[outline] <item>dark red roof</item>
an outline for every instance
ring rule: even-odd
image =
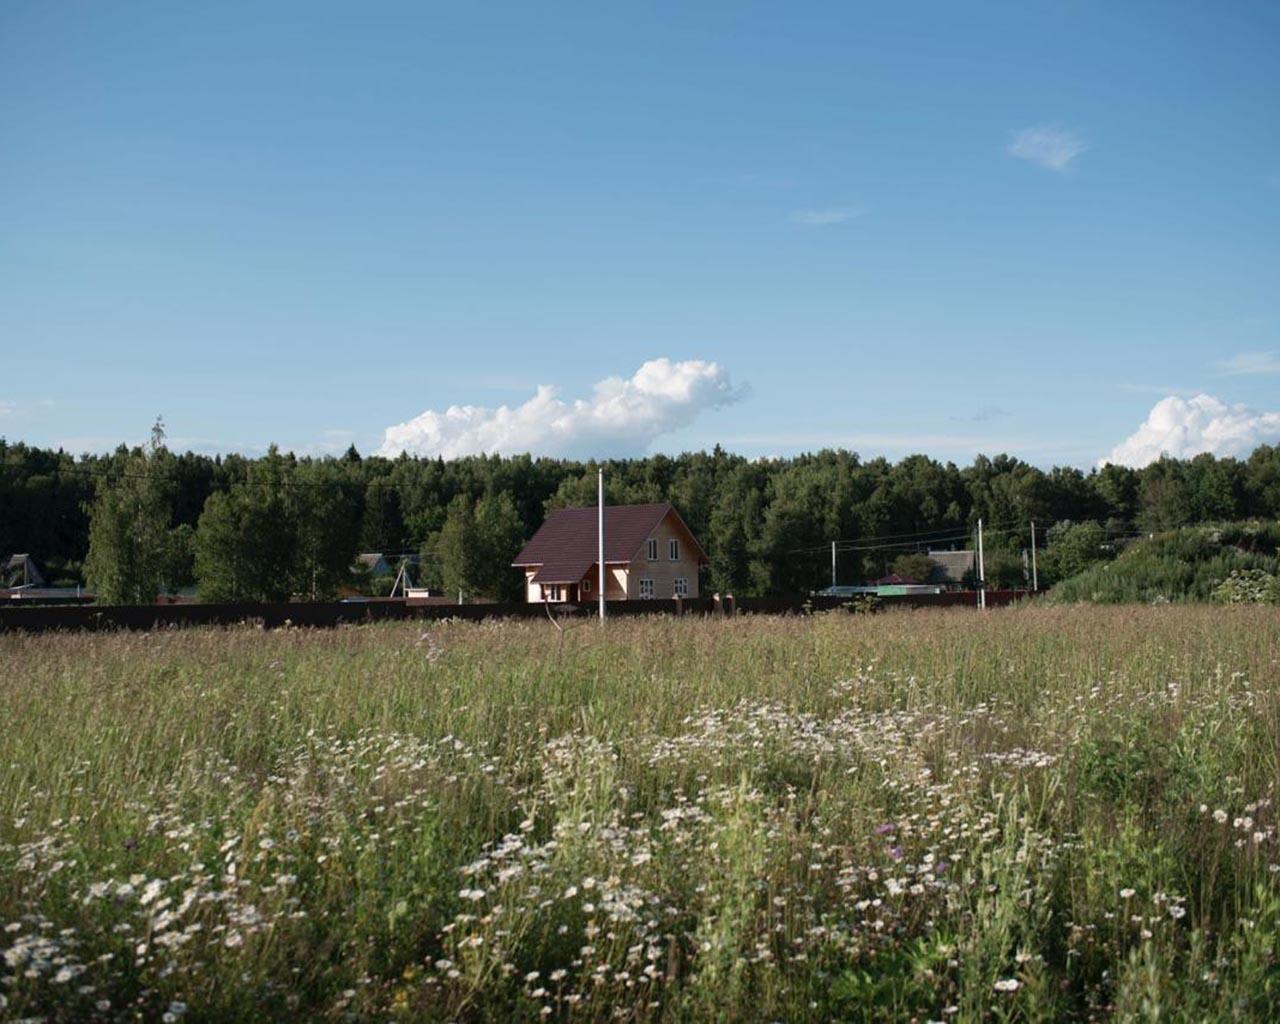
[[[594,559],[580,559],[569,561],[559,561],[542,564],[532,579],[531,583],[544,584],[563,584],[576,583],[588,575],[597,563]]]
[[[919,581],[915,578],[894,573],[873,581],[873,585],[919,585]]]
[[[513,566],[543,566],[538,576],[548,582],[564,582],[581,578],[596,563],[598,549],[597,526],[598,509],[594,507],[554,509],[513,562]],[[666,502],[642,505],[605,506],[605,563],[625,563],[635,558],[644,542],[669,513],[679,518],[672,505]],[[706,561],[706,555],[694,539],[694,551],[699,561]],[[552,575],[563,579],[552,580]]]

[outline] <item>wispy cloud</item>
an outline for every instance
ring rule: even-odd
[[[1280,374],[1280,353],[1273,351],[1257,351],[1238,354],[1228,359],[1219,361],[1217,365],[1221,371],[1228,375],[1273,375]]]
[[[1007,152],[1014,157],[1032,162],[1058,172],[1066,171],[1071,163],[1089,147],[1079,136],[1056,125],[1040,125],[1013,132]]]
[[[629,379],[611,377],[597,383],[590,398],[565,402],[551,386],[539,386],[533,396],[517,407],[452,406],[442,412],[428,410],[413,419],[387,428],[379,453],[391,457],[405,451],[413,455],[456,457],[472,454],[513,454],[526,452],[557,457],[624,456],[643,454],[655,438],[689,425],[703,412],[735,401],[742,393],[731,385],[728,370],[717,363],[698,360],[674,361],[662,357],[645,362]]]
[[[1109,463],[1137,467],[1148,465],[1166,454],[1176,458],[1188,458],[1198,454],[1209,453],[1220,457],[1245,455],[1260,444],[1280,442],[1280,412],[1256,412],[1240,404],[1229,406],[1214,396],[1199,394],[1189,399],[1171,395],[1157,403],[1137,430],[1113,449],[1110,454],[1098,461],[1099,466]]]
[[[985,422],[993,419],[1007,417],[1012,414],[1006,410],[995,407],[988,407],[970,414],[956,414],[949,416],[950,420],[957,422]]]
[[[0,399],[0,417],[17,417],[26,416],[50,410],[55,405],[52,400],[47,398],[33,401],[21,402],[12,400]]]
[[[828,226],[843,223],[860,216],[863,211],[857,207],[843,206],[822,208],[798,210],[791,214],[790,219],[793,223],[808,226]]]
[[[1056,456],[1075,451],[1087,455],[1096,450],[1077,443],[1024,437],[991,435],[965,435],[953,433],[871,433],[829,431],[809,432],[784,432],[737,434],[721,438],[721,443],[778,455],[799,450],[814,450],[822,448],[856,450],[866,455],[918,453],[956,455],[984,453],[992,454],[1001,453],[1031,455],[1048,452]]]

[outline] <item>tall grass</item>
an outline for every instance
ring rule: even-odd
[[[557,637],[545,622],[385,626],[328,631],[191,630],[157,634],[0,636],[0,951],[0,1016],[77,1020],[463,1019],[810,1020],[1266,1019],[1279,996],[1280,888],[1274,803],[1280,748],[1280,616],[1275,609],[1181,607],[969,610],[777,619],[618,621]]]

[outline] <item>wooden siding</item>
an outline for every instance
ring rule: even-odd
[[[640,580],[644,578],[652,579],[654,583],[653,598],[670,599],[674,596],[674,581],[678,576],[688,579],[688,598],[699,597],[699,567],[692,537],[674,514],[669,513],[649,535],[658,541],[658,559],[650,561],[647,556],[647,543],[642,545],[639,555],[630,565],[627,596],[631,599],[640,599]],[[669,542],[672,538],[679,541],[679,559],[672,562],[669,557]]]
[[[675,580],[683,576],[688,582],[687,598],[699,598],[699,566],[696,541],[674,512],[668,512],[649,536],[658,542],[658,557],[651,561],[647,556],[648,538],[642,543],[637,557],[627,565],[610,563],[607,567],[607,600],[640,600],[640,579],[647,578],[654,582],[653,598],[669,600],[675,596]],[[591,575],[593,590],[583,592],[580,585],[562,585],[562,600],[589,603],[598,599],[594,587],[598,581],[594,568]],[[531,582],[538,570],[529,567],[525,572],[526,601],[540,604],[543,600],[541,585]],[[671,560],[669,556],[669,544],[672,539],[679,541],[679,559]]]

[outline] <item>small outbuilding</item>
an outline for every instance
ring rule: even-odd
[[[703,549],[670,502],[639,505],[605,506],[606,600],[693,598],[699,597],[699,569],[709,561]],[[596,507],[555,509],[511,564],[525,572],[527,602],[588,602],[598,600],[598,511]]]

